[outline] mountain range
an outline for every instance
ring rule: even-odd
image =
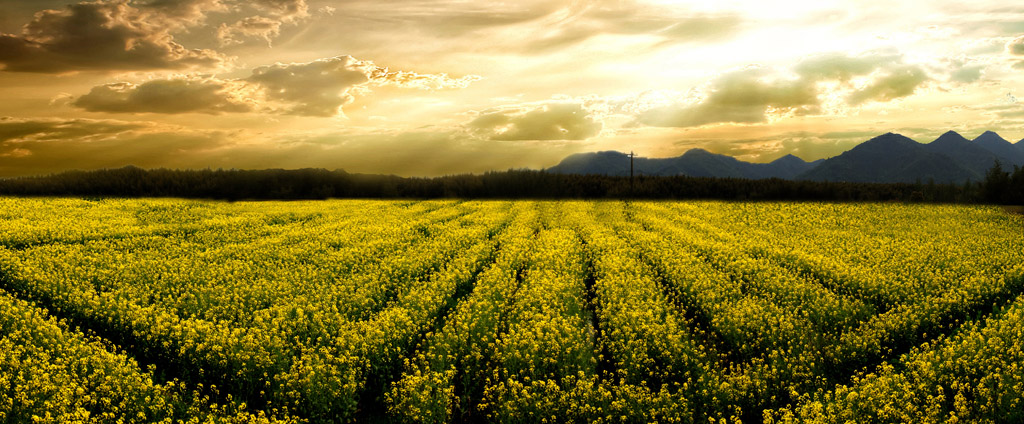
[[[742,161],[727,155],[715,154],[702,149],[692,149],[677,157],[667,158],[633,158],[634,175],[665,176],[721,177],[755,179],[775,178],[799,180],[887,183],[903,182],[907,183],[933,181],[937,183],[961,183],[967,181],[981,181],[998,160],[1006,170],[1024,164],[1024,139],[1014,144],[989,130],[971,141],[953,131],[948,131],[927,145],[898,134],[887,133],[868,140],[835,157],[808,162],[792,155],[787,155],[768,163],[753,163]],[[630,175],[630,160],[627,154],[614,151],[602,151],[570,155],[546,172],[569,174],[592,174],[626,176]]]

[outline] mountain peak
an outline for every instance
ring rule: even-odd
[[[621,152],[612,150],[608,150],[606,151],[598,151],[593,153],[593,154],[601,156],[628,156],[628,154]],[[588,154],[586,153],[579,153],[582,154]]]
[[[974,140],[974,144],[995,154],[1002,163],[1012,165],[1020,165],[1024,164],[1024,149],[1019,148],[992,131],[986,131]]]
[[[1015,146],[992,131],[986,131],[972,142],[955,131],[947,131],[932,142],[923,144],[905,136],[891,132],[879,135],[831,158],[808,162],[792,154],[786,154],[768,163],[752,163],[743,161],[728,155],[714,153],[702,148],[694,148],[675,158],[638,158],[632,165],[633,172],[642,175],[649,175],[761,179],[766,178],[802,179],[825,181],[879,182],[903,182],[928,181],[960,183],[971,180],[978,181],[997,159],[1007,165],[1024,164],[1024,139]],[[551,173],[630,176],[631,164],[628,154],[618,151],[600,151],[570,155],[557,165],[547,169]]]
[[[572,154],[564,158],[560,163],[553,167],[549,168],[551,172],[583,175],[590,174],[621,175],[628,175],[630,161],[627,154],[616,151],[600,151],[598,152],[588,152]]]
[[[798,164],[803,164],[808,163],[800,158],[792,154],[787,154],[771,162],[771,164],[789,164],[793,163]]]
[[[861,144],[861,146],[887,145],[892,144],[909,144],[907,143],[917,144],[917,142],[905,136],[892,132],[888,132],[873,138]]]
[[[692,148],[684,153],[684,156],[689,155],[709,155],[714,154],[709,151],[705,149],[701,148]]]
[[[1007,141],[998,134],[992,131],[986,131],[980,135],[976,138],[974,140],[976,143],[981,141],[990,142],[1010,143]]]
[[[872,183],[885,182],[898,182],[911,183],[916,181],[931,180],[939,182],[961,182],[975,177],[971,172],[946,155],[931,151],[930,145],[924,145],[902,135],[891,133],[886,133],[861,144],[835,157],[829,159],[797,178],[821,181],[839,181]]]
[[[958,144],[965,145],[970,143],[970,141],[955,131],[951,131],[944,133],[936,139],[930,144],[938,145],[953,144]]]

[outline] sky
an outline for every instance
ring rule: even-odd
[[[1024,137],[1024,6],[1003,0],[805,1],[722,0],[707,1],[234,0],[3,0],[0,4],[0,178],[132,165],[147,168],[319,168],[410,176],[430,176],[552,166],[569,154],[602,150],[633,151],[645,157],[671,157],[697,147],[753,162],[768,162],[790,153],[809,161],[834,156],[874,136],[892,131],[925,143],[952,129],[971,139],[989,129],[1014,142]]]

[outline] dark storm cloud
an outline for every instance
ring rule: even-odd
[[[594,119],[580,104],[566,103],[551,103],[530,109],[523,108],[498,111],[484,111],[466,126],[473,131],[493,140],[581,140],[593,137],[599,134],[603,125]]]
[[[95,87],[88,93],[73,100],[72,105],[89,111],[117,113],[201,113],[216,114],[230,112],[261,112],[296,115],[329,117],[339,115],[343,106],[352,102],[357,95],[378,86],[431,90],[465,87],[478,77],[451,78],[444,74],[422,74],[406,71],[391,71],[370,61],[362,61],[349,56],[340,56],[304,63],[279,63],[255,68],[247,79],[220,79],[212,77],[181,77],[153,80],[139,84],[125,83],[112,83]]]
[[[186,48],[174,41],[171,31],[183,22],[166,15],[134,7],[129,0],[80,2],[60,10],[45,10],[37,13],[32,21],[25,25],[20,35],[0,34],[0,63],[6,71],[53,73],[87,70],[139,70],[213,68],[222,66],[228,58],[212,50]],[[181,11],[183,17],[192,18],[188,12]]]

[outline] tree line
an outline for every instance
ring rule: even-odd
[[[997,161],[993,167],[987,172],[985,180],[981,185],[982,197],[986,202],[990,203],[1024,205],[1024,168],[1015,165],[1012,172],[1004,170],[1000,162]]]
[[[203,170],[142,169],[132,166],[91,171],[70,171],[43,176],[0,179],[0,194],[17,196],[148,197],[170,197],[238,200],[272,200],[346,198],[402,198],[555,199],[570,198],[593,199],[704,199],[774,201],[897,201],[912,202],[1024,204],[1024,171],[1019,167],[1007,171],[998,163],[988,172],[984,181],[959,184],[940,184],[929,182],[881,184],[767,179],[711,178],[680,176],[640,176],[635,178],[615,176],[559,174],[533,170],[515,170],[425,178],[350,173],[340,170],[331,171],[323,169]]]

